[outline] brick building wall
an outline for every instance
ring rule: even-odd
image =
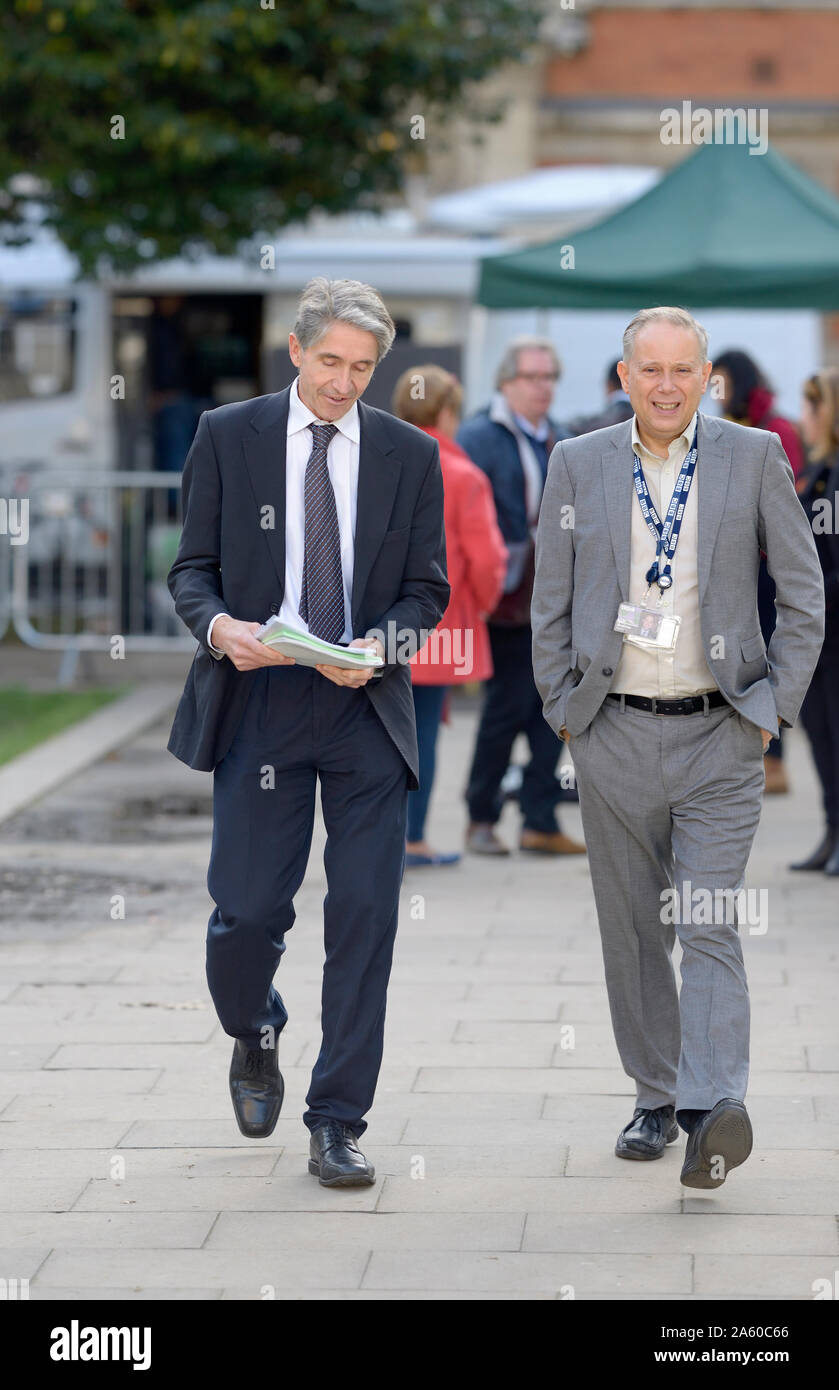
[[[601,8],[588,16],[589,42],[574,58],[553,57],[545,63],[543,90],[544,97],[601,99],[662,97],[680,99],[694,95],[726,101],[817,103],[839,103],[839,12],[803,8],[763,11],[751,8],[688,10],[664,7],[658,8]]]

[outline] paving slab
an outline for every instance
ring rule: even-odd
[[[521,1248],[524,1219],[521,1215],[502,1213],[487,1214],[460,1213],[302,1212],[265,1213],[225,1211],[217,1218],[204,1248],[249,1250],[266,1243],[284,1251],[290,1258],[302,1250],[332,1252],[411,1249],[517,1251]]]
[[[744,1298],[761,1299],[772,1297],[803,1301],[812,1301],[818,1288],[817,1281],[827,1279],[833,1284],[836,1266],[835,1256],[776,1254],[771,1257],[743,1254],[734,1262],[725,1255],[697,1254],[695,1262],[695,1285],[697,1293],[707,1298],[724,1299],[736,1294]]]
[[[143,1177],[162,1175],[196,1177],[269,1176],[283,1155],[275,1143],[264,1146],[243,1143],[240,1147],[190,1148],[160,1147],[128,1148],[123,1144],[116,1144],[110,1148],[40,1148],[33,1150],[6,1148],[0,1151],[0,1180],[12,1180],[23,1176],[48,1177],[58,1168],[64,1177],[88,1179]]]
[[[692,1289],[692,1258],[687,1255],[619,1255],[534,1253],[482,1253],[411,1250],[400,1253],[374,1250],[364,1277],[364,1289],[432,1289],[436,1286],[481,1291],[549,1292],[577,1298],[586,1297],[594,1292],[611,1293],[630,1290],[635,1293],[690,1293]]]
[[[695,1254],[719,1254],[721,1239],[725,1239],[727,1256],[752,1255],[765,1256],[816,1255],[835,1258],[839,1251],[839,1238],[833,1218],[806,1216],[703,1215],[698,1213],[663,1214],[634,1212],[613,1214],[605,1221],[600,1213],[585,1212],[573,1215],[536,1212],[528,1213],[522,1245],[523,1250],[575,1253],[624,1253],[632,1251],[681,1255],[687,1246]]]
[[[3,1217],[3,1238],[8,1248],[31,1246],[36,1241],[53,1250],[131,1246],[135,1248],[148,1247],[164,1249],[200,1248],[204,1243],[215,1221],[215,1214],[187,1212],[143,1213],[116,1212],[112,1213],[62,1211],[58,1212],[5,1213]]]
[[[68,1251],[54,1248],[38,1271],[32,1288],[58,1284],[80,1288],[124,1288],[138,1285],[145,1289],[170,1289],[180,1285],[222,1289],[231,1284],[251,1289],[255,1299],[266,1285],[278,1290],[298,1290],[326,1287],[336,1290],[359,1287],[369,1259],[369,1253],[346,1252],[338,1263],[327,1257],[327,1252],[302,1250],[296,1253],[293,1260],[287,1260],[282,1252],[266,1248],[243,1250],[204,1250],[99,1246]]]
[[[311,1174],[301,1172],[296,1177],[281,1180],[270,1177],[191,1177],[183,1174],[128,1178],[121,1182],[104,1179],[91,1179],[73,1205],[77,1211],[118,1211],[128,1207],[147,1212],[222,1211],[274,1212],[279,1211],[332,1211],[340,1201],[339,1210],[374,1210],[380,1195],[378,1185],[341,1190],[323,1188]]]
[[[384,1065],[363,1145],[378,1171],[372,1188],[340,1191],[322,1189],[306,1170],[308,1138],[300,1117],[319,1044],[324,832],[320,823],[278,980],[291,1018],[280,1045],[287,1100],[273,1136],[249,1142],[237,1130],[226,1085],[231,1043],[216,1020],[204,975],[204,936],[212,905],[205,890],[212,778],[189,770],[166,753],[167,720],[141,730],[108,759],[79,773],[5,821],[0,867],[22,875],[20,900],[0,927],[0,1193],[5,1237],[0,1274],[31,1279],[31,1299],[267,1301],[272,1298],[362,1301],[665,1300],[812,1300],[814,1281],[836,1270],[839,1145],[839,1048],[834,1001],[839,991],[839,886],[813,875],[801,883],[784,865],[820,838],[818,794],[805,742],[797,729],[786,738],[792,796],[767,800],[746,882],[770,890],[767,936],[743,934],[753,1014],[749,1108],[756,1134],[754,1155],[715,1192],[697,1193],[679,1184],[683,1137],[655,1164],[624,1164],[612,1153],[616,1134],[632,1113],[633,1087],[620,1065],[611,1030],[588,864],[513,855],[497,864],[467,856],[452,869],[407,872],[388,1005]],[[428,834],[442,849],[459,846],[465,820],[461,797],[475,726],[475,703],[457,698],[442,738]],[[46,890],[53,865],[80,884],[64,903]],[[507,805],[498,832],[515,845],[516,808]],[[106,906],[123,885],[126,920],[111,922]],[[562,825],[579,836],[579,809],[562,805]]]

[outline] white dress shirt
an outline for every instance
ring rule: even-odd
[[[526,513],[530,526],[535,529],[538,518],[544,486],[544,478],[540,464],[528,437],[522,446],[520,442],[519,452],[524,476]],[[535,426],[515,411],[511,411],[513,422],[525,436],[531,436],[541,443],[547,440],[551,430],[546,416]]]
[[[621,693],[666,699],[678,699],[719,689],[705,660],[700,623],[697,560],[698,489],[701,485],[701,451],[700,447],[672,566],[673,585],[663,593],[660,611],[682,617],[674,652],[645,649],[624,641],[609,693]],[[670,444],[666,461],[651,453],[640,441],[635,415],[632,422],[632,443],[641,460],[647,485],[659,517],[663,522],[676,480],[690,446],[697,421],[696,412],[682,434]],[[633,486],[631,497],[631,531],[629,603],[641,604],[648,587],[644,576],[655,558],[655,543],[645,521]],[[653,584],[647,602],[649,607],[657,606],[659,588]]]
[[[360,437],[360,429],[357,400],[340,420],[320,421],[299,398],[297,377],[290,388],[286,449],[285,586],[279,614],[280,621],[306,633],[310,630],[298,612],[301,594],[305,530],[304,484],[306,467],[314,444],[310,423],[332,423],[338,428],[329,444],[327,464],[335,496],[339,530],[344,593],[345,627],[340,641],[347,643],[352,639],[351,612],[351,596],[354,567],[354,541],[356,524]],[[214,655],[224,656],[211,642],[213,627],[220,613],[210,621],[207,638]]]

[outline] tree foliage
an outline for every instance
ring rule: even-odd
[[[31,236],[33,198],[87,273],[106,268],[122,270],[177,254],[232,253],[253,237],[278,230],[318,210],[332,215],[356,207],[379,209],[423,155],[411,117],[425,119],[425,142],[443,140],[453,112],[495,120],[501,112],[481,102],[474,86],[504,62],[521,57],[536,40],[545,0],[273,0],[177,0],[7,0],[0,18],[0,242],[21,244]]]

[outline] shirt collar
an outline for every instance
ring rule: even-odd
[[[543,419],[537,429],[530,421],[513,411],[512,413],[515,421],[524,432],[538,441],[543,442],[548,438],[549,432],[549,427],[547,418]]]
[[[697,422],[698,411],[695,411],[691,419],[678,437],[670,443],[668,455],[681,440],[686,440],[686,448],[690,448]],[[652,462],[660,464],[666,461],[653,454],[642,444],[638,433],[637,416],[633,413],[632,422],[632,441],[633,449],[637,452],[640,448]]]
[[[310,423],[332,423],[348,439],[357,445],[360,441],[360,427],[357,399],[342,418],[329,422],[321,421],[301,400],[298,391],[299,375],[292,384],[289,397],[289,410],[287,432],[288,436],[307,428]]]

